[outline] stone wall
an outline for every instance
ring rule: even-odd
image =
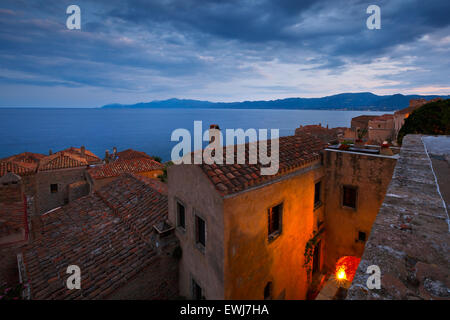
[[[326,167],[325,214],[326,244],[326,265],[332,272],[338,259],[344,256],[354,256],[361,257],[364,250],[365,241],[359,241],[359,232],[364,232],[368,238],[374,221],[384,198],[396,161],[396,156],[371,155],[360,153],[326,149],[324,161]],[[342,200],[344,186],[357,187],[356,209],[350,208],[343,205]]]
[[[82,181],[86,181],[85,175],[86,169],[84,166],[79,168],[44,171],[39,171],[36,175],[36,209],[38,214],[42,214],[52,209],[63,205],[69,202],[69,185],[75,182]],[[51,193],[51,184],[58,184],[58,191],[55,193]]]
[[[404,138],[402,148],[386,196],[373,225],[372,230],[359,266],[352,284],[347,295],[347,299],[450,299],[450,254],[449,250],[450,238],[447,212],[437,187],[431,164],[420,135],[409,135]],[[366,271],[369,265],[378,265],[381,271],[381,288],[369,290],[366,284],[369,276]],[[447,182],[449,177],[444,177]]]

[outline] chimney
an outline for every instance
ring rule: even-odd
[[[213,125],[210,125],[209,134],[209,142],[210,144],[213,143],[216,135],[220,138],[220,130],[219,125],[215,124],[211,124]],[[221,142],[219,139],[219,146]]]
[[[81,157],[85,157],[85,146],[81,146],[80,150],[81,154]]]
[[[52,155],[53,154],[52,149],[49,149],[49,155]]]
[[[113,159],[115,160],[117,156],[117,147],[113,147]]]
[[[105,150],[105,159],[104,159],[106,163],[109,163],[109,156],[110,158],[109,154],[109,150]]]

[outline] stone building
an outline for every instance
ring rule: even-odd
[[[100,159],[82,145],[81,149],[72,147],[55,153],[50,152],[47,156],[40,154],[27,152],[5,158],[0,160],[0,178],[9,172],[19,175],[23,186],[25,196],[34,201],[33,210],[30,214],[42,214],[47,211],[65,204],[89,193],[90,189],[86,177],[86,171],[89,166],[101,163]]]
[[[379,116],[374,119],[368,121],[368,139],[373,143],[381,144],[385,141],[391,141],[391,142],[395,141],[397,133],[399,133],[395,131],[395,120],[394,115],[390,114],[386,114]]]
[[[180,294],[189,298],[224,299],[305,299],[313,286],[313,281],[324,276],[341,256],[362,256],[364,244],[383,198],[395,163],[395,157],[374,156],[370,154],[325,149],[325,143],[311,135],[299,132],[294,136],[280,138],[279,173],[272,176],[260,176],[261,165],[238,164],[230,165],[180,165],[169,167],[169,222],[174,225],[183,251],[183,256],[180,262]],[[308,246],[313,249],[307,253]]]
[[[332,143],[337,142],[344,137],[344,133],[347,128],[341,127],[332,128],[328,128],[328,124],[325,128],[320,124],[318,125],[309,125],[301,126],[295,130],[295,134],[305,133],[313,136],[320,139],[326,143]]]
[[[89,194],[90,190],[86,176],[86,172],[89,166],[101,163],[101,159],[83,147],[79,148],[71,148],[52,154],[40,159],[36,174],[36,210],[38,214],[42,214],[52,209],[59,207],[85,195]]]
[[[87,170],[87,174],[88,180],[91,186],[91,190],[96,190],[113,181],[123,173],[134,173],[143,176],[156,179],[160,175],[163,173],[164,166],[150,157],[143,153],[136,151],[134,153],[126,151],[117,153],[116,160],[108,162],[103,165],[93,167]]]
[[[361,257],[364,251],[366,241],[369,237],[374,220],[382,203],[396,163],[398,155],[389,156],[380,154],[371,154],[360,152],[351,152],[329,148],[324,151],[324,163],[326,179],[326,185],[324,193],[325,205],[325,232],[326,256],[325,263],[328,270],[333,270],[336,263],[341,257],[350,256]]]
[[[397,111],[393,114],[385,114],[380,116],[372,115],[362,115],[351,119],[351,128],[345,134],[345,139],[358,139],[358,132],[367,128],[367,133],[364,139],[370,143],[375,144],[383,143],[383,141],[390,141],[395,143],[398,133],[403,125],[406,118],[415,110],[427,103],[441,100],[441,97],[429,100],[421,99],[411,99],[408,107]]]

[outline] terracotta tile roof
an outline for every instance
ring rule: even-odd
[[[342,136],[346,128],[342,127],[338,127],[334,128],[323,127],[319,124],[320,125],[311,125],[299,126],[301,127],[295,129],[295,134],[297,135],[301,133],[309,134],[320,139],[325,142],[328,143],[331,141],[337,140],[340,136]]]
[[[216,188],[219,193],[223,196],[245,190],[252,186],[258,185],[274,179],[285,174],[321,158],[320,152],[328,145],[317,138],[307,134],[299,133],[298,135],[283,137],[279,137],[279,170],[277,174],[273,175],[260,175],[261,164],[248,164],[249,155],[248,154],[248,142],[246,145],[246,164],[237,164],[237,154],[234,155],[235,159],[234,164],[230,165],[226,164],[219,165],[215,164],[210,165],[206,164],[199,165]],[[270,139],[268,142],[268,150],[270,150]],[[224,160],[226,156],[226,150],[224,147]]]
[[[28,152],[24,152],[19,154],[8,157],[0,160],[1,161],[13,161],[17,162],[34,163],[39,163],[40,160],[45,157],[45,155],[37,153]]]
[[[4,175],[9,172],[11,172],[17,174],[21,176],[30,175],[35,173],[37,168],[37,164],[22,162],[17,162],[8,160],[6,161],[0,161],[0,177]]]
[[[85,149],[85,154],[84,158],[87,160],[88,164],[97,164],[102,162],[102,160],[93,153],[90,151]],[[63,152],[68,153],[70,153],[80,157],[82,157],[81,152],[81,148],[70,147],[70,148],[63,150]]]
[[[167,197],[161,194],[142,181],[130,175],[124,175],[92,195],[81,198],[59,209],[43,215],[41,232],[34,243],[23,251],[24,261],[27,279],[30,283],[31,299],[104,299],[126,283],[154,261],[156,253],[150,244],[150,236],[153,225],[167,219]],[[66,285],[66,267],[71,264],[78,265],[81,270],[81,290],[67,290]]]
[[[160,163],[155,161],[150,158],[135,158],[131,159],[119,159],[111,163],[105,164],[100,166],[94,167],[88,170],[89,173],[93,179],[99,179],[119,176],[124,173],[134,173],[147,172],[157,170],[161,170],[165,167]]]
[[[167,196],[168,194],[168,188],[167,184],[156,179],[143,176],[135,174],[132,174],[132,176],[139,180],[140,180],[148,185],[152,188],[156,190],[160,193]]]
[[[12,172],[22,176],[32,174],[36,172],[38,165],[40,160],[46,156],[38,153],[25,152],[5,158],[0,160],[0,177],[8,172]]]
[[[65,150],[47,156],[42,154],[26,152],[11,156],[0,160],[0,177],[9,171],[21,175],[27,175],[32,174],[39,170],[40,171],[87,166],[87,165],[101,163],[101,159],[88,150],[85,150],[85,156],[82,157],[80,148],[71,147]]]
[[[75,154],[70,152],[60,151],[41,159],[39,164],[38,171],[45,171],[58,169],[73,168],[80,167],[88,165],[88,161],[84,158]]]
[[[126,160],[140,158],[146,158],[151,159],[153,158],[144,152],[138,151],[131,149],[127,149],[116,154],[119,160]]]

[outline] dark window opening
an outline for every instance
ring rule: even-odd
[[[205,221],[199,217],[197,215],[196,217],[195,225],[196,227],[196,243],[200,244],[203,246],[207,245],[206,244],[206,230]]]
[[[202,289],[196,281],[192,279],[192,289],[193,299],[197,300],[201,300],[204,299]]]
[[[185,208],[181,203],[177,202],[177,223],[178,227],[185,229]]]
[[[51,183],[50,188],[51,193],[57,193],[58,191],[58,185],[56,184],[52,184]]]
[[[320,254],[321,246],[321,241],[318,241],[318,242],[314,248],[313,255],[313,265],[312,272],[315,273],[319,271],[320,271],[320,258],[321,252]]]
[[[361,231],[359,231],[358,234],[358,240],[361,241],[365,242],[366,240],[366,233]]]
[[[316,207],[320,205],[321,203],[321,183],[320,181],[315,184],[314,202],[314,206]]]
[[[268,282],[265,287],[264,290],[264,300],[271,300],[272,298],[272,282]]]
[[[280,234],[281,233],[281,229],[282,209],[283,208],[282,203],[278,205],[273,207],[268,210],[268,232],[269,240],[274,238],[273,237]]]
[[[356,203],[357,191],[356,187],[344,186],[343,189],[343,206],[354,208],[356,208]]]

